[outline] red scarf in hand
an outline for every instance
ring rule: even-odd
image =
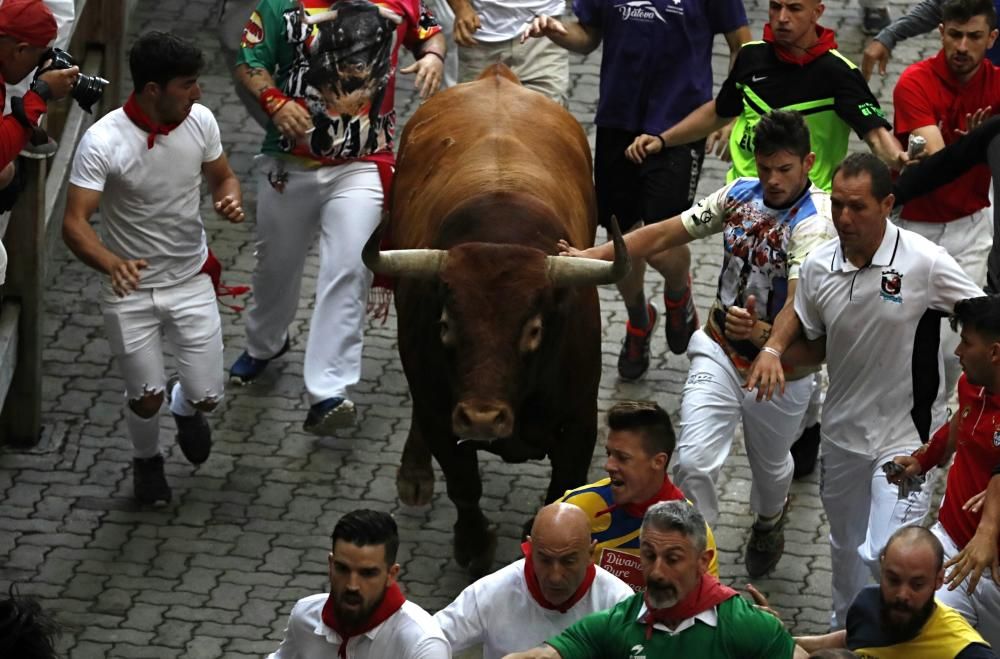
[[[584,580],[570,598],[561,604],[553,604],[546,599],[541,590],[532,560],[532,546],[530,542],[523,542],[521,547],[525,557],[524,570],[525,579],[529,592],[535,601],[543,608],[550,610],[556,610],[561,613],[565,613],[584,597],[589,590],[596,576],[596,566],[591,562],[588,566]]]
[[[685,500],[686,498],[682,491],[673,484],[665,473],[663,483],[657,493],[649,499],[640,503],[614,504],[596,513],[595,518],[612,512],[620,507],[630,516],[634,518],[643,518],[649,507],[662,501]]]
[[[155,137],[158,135],[167,135],[181,123],[167,124],[160,124],[155,122],[142,110],[137,101],[133,92],[129,97],[123,107],[123,109],[128,118],[137,126],[148,133],[147,144],[148,149],[152,149],[155,143]]]
[[[818,25],[816,26],[817,42],[803,51],[799,49],[791,50],[786,47],[775,42],[774,34],[770,24],[765,24],[763,36],[764,41],[773,45],[776,56],[783,62],[805,66],[830,50],[837,48],[834,31]]]
[[[386,590],[382,601],[366,622],[356,627],[349,628],[341,624],[336,617],[332,593],[328,598],[322,611],[322,619],[325,625],[337,632],[342,641],[338,652],[339,657],[346,659],[348,642],[351,637],[363,634],[383,623],[400,609],[406,600],[397,583],[393,583]]]
[[[679,602],[671,607],[657,609],[651,606],[647,593],[645,600],[647,611],[642,620],[646,627],[646,640],[651,639],[653,627],[656,623],[661,623],[673,629],[681,622],[698,614],[717,606],[730,598],[738,596],[738,592],[722,584],[715,578],[706,573],[702,575],[701,581]]]

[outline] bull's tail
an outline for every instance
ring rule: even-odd
[[[513,83],[521,84],[520,80],[514,72],[506,65],[501,62],[498,62],[491,65],[484,70],[478,78],[478,80],[485,80],[496,77],[502,77],[512,81]]]

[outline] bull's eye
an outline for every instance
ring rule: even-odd
[[[450,325],[448,315],[446,310],[443,310],[439,322],[440,336],[442,343],[447,346],[453,345],[455,339],[454,334]]]
[[[541,343],[543,335],[543,325],[541,315],[537,315],[528,320],[523,327],[520,345],[520,349],[521,353],[526,353],[533,352],[538,349]]]

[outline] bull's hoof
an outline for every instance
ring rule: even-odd
[[[468,532],[462,533],[456,525],[455,533],[454,556],[457,563],[468,570],[471,580],[476,580],[490,573],[494,561],[497,544],[497,525],[489,524],[483,529],[475,533]]]
[[[430,504],[434,490],[434,474],[431,468],[409,467],[402,465],[397,472],[397,489],[399,498],[402,503],[409,506],[424,506]]]

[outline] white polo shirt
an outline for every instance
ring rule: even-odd
[[[546,15],[558,18],[567,13],[565,0],[471,0],[470,4],[480,19],[481,27],[473,35],[476,40],[485,43],[491,43],[510,40],[519,36],[535,16]]]
[[[587,615],[609,608],[634,594],[632,588],[606,570],[598,567],[594,581],[586,594],[565,613],[544,608],[535,601],[527,587],[524,571],[525,559],[521,559],[477,581],[463,590],[453,602],[434,615],[455,653],[476,645],[483,644],[483,659],[499,659],[508,654],[527,650],[538,646]]]
[[[363,634],[349,637],[346,654],[347,659],[451,659],[449,645],[434,618],[415,603],[406,601],[400,609],[381,624]],[[317,594],[298,601],[292,610],[282,643],[268,659],[331,659],[338,657],[342,640],[339,634],[322,621],[322,610],[328,598],[328,594]]]
[[[859,269],[844,259],[839,239],[830,240],[810,253],[803,264],[793,304],[809,340],[826,335],[826,353],[830,381],[822,416],[822,437],[841,449],[874,457],[892,450],[910,450],[928,439],[930,430],[945,420],[932,418],[933,405],[943,385],[939,344],[940,318],[952,313],[956,301],[985,294],[969,279],[952,257],[941,247],[911,231],[898,228],[888,221],[883,239],[869,266]]]

